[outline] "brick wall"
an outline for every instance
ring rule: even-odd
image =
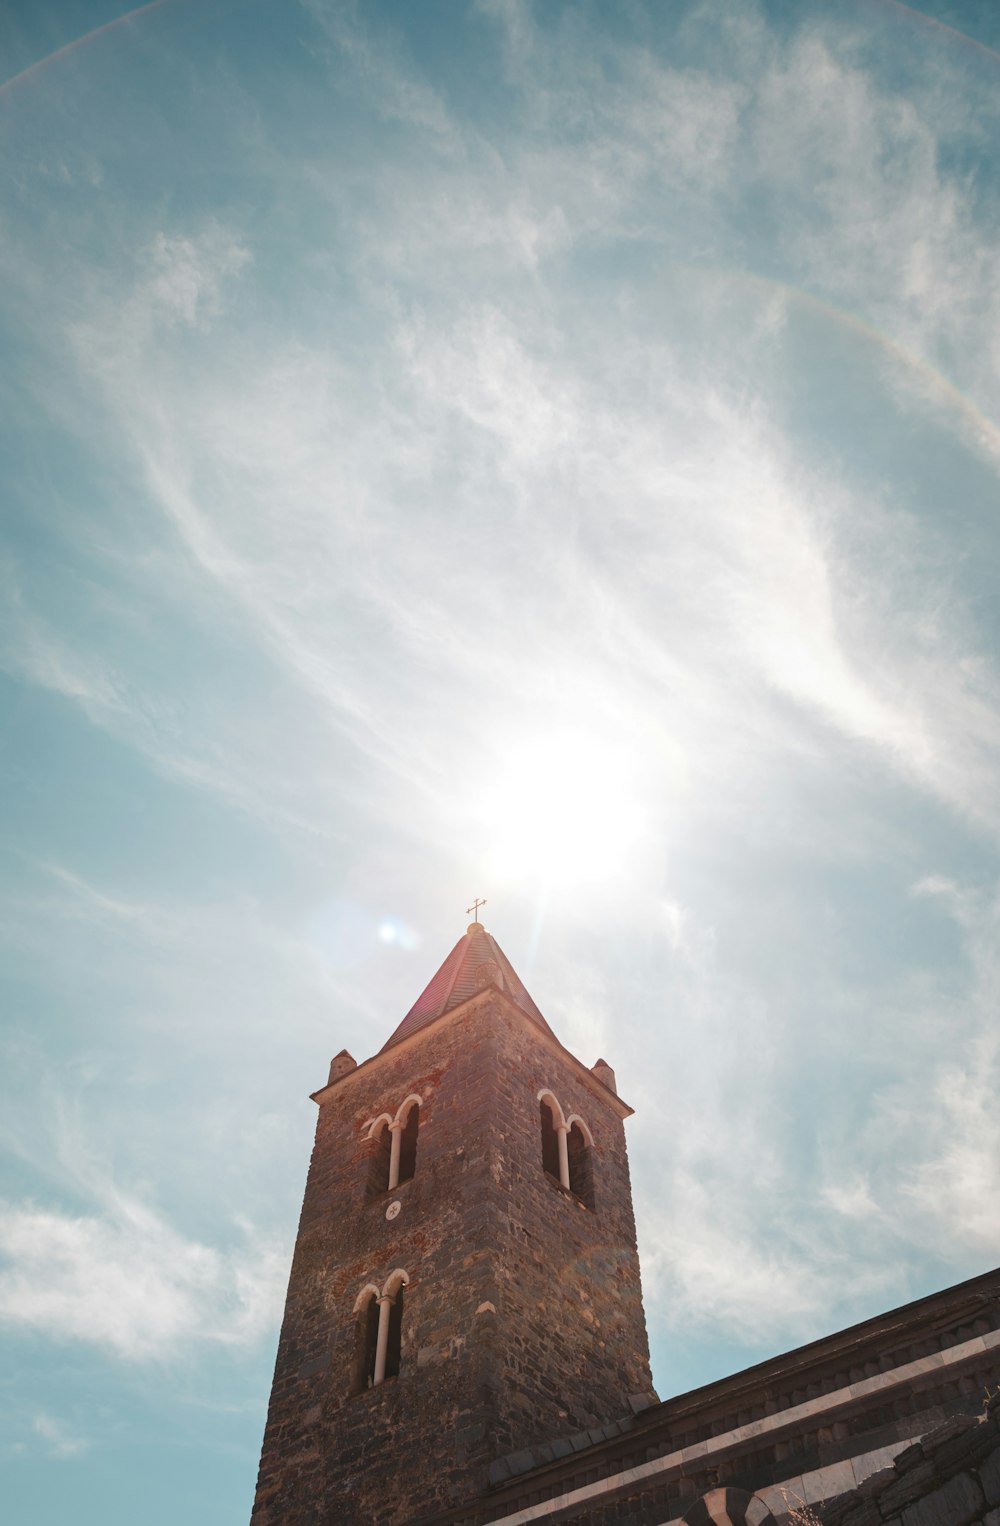
[[[573,1063],[538,1043],[529,1025],[507,1008],[498,1014],[495,1029],[498,1056],[495,1173],[504,1219],[504,1252],[499,1264],[500,1290],[506,1312],[502,1343],[503,1374],[500,1442],[508,1432],[514,1446],[574,1433],[628,1411],[630,1395],[651,1390],[651,1383],[624,1130],[618,1112],[596,1096]],[[540,1168],[540,1122],[537,1092],[544,1086],[552,1089],[567,1116],[580,1115],[593,1133],[592,1170],[594,1210],[587,1209]]]
[[[396,1526],[485,1493],[490,1461],[542,1437],[571,1433],[628,1409],[628,1394],[651,1387],[621,1110],[500,993],[488,991],[420,1034],[344,1076],[323,1097],[291,1273],[260,1470],[254,1526],[301,1526],[312,1522]],[[357,1337],[356,1295],[367,1282],[380,1288],[396,1267],[408,1272],[399,1377],[352,1397],[349,1384]],[[593,1132],[595,1211],[585,1208],[541,1170],[538,1089],[549,1085],[567,1113],[580,1113]],[[423,1097],[415,1178],[373,1199],[367,1191],[370,1153],[363,1126],[382,1111],[391,1114],[411,1091]],[[391,1200],[400,1203],[398,1217],[384,1216]]]

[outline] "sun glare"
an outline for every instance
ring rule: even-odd
[[[483,819],[488,845],[488,870],[497,883],[531,878],[547,889],[594,887],[623,873],[637,850],[641,832],[641,810],[633,768],[627,750],[587,735],[562,732],[537,740],[508,756],[493,784],[482,793]]]

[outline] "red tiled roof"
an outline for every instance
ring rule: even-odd
[[[531,1020],[548,1033],[552,1031],[496,941],[480,923],[472,923],[384,1046],[383,1052],[489,986],[503,990]]]

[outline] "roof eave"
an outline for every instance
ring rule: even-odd
[[[555,1037],[551,1029],[542,1028],[503,990],[491,985],[429,1021],[387,1049],[380,1050],[342,1077],[309,1095],[321,1107],[349,1076],[352,1080],[363,1070],[409,1047],[430,1031],[494,997],[502,1000],[511,1012],[515,1013],[549,1047],[569,1061],[593,1094],[612,1108],[622,1120],[634,1115],[634,1109],[604,1083]]]

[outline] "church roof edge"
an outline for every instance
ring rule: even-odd
[[[497,941],[480,922],[473,921],[379,1052],[384,1053],[402,1040],[463,1003],[478,992],[491,986],[504,992],[527,1017],[545,1032],[554,1037],[551,1029]]]
[[[542,1025],[535,1024],[544,1043],[572,1063],[582,1082],[599,1098],[612,1107],[622,1120],[634,1115],[634,1110],[616,1091],[609,1088],[592,1070],[561,1042],[550,1027],[544,1021]],[[469,1009],[481,998],[488,995],[499,996],[524,1018],[524,1010],[504,991],[488,986],[459,1003],[398,1039],[399,1046],[408,1046],[424,1029],[448,1021],[460,1011]],[[393,1053],[396,1043],[389,1043],[358,1064],[350,1073],[352,1080],[360,1071],[365,1071]],[[346,1077],[342,1077],[309,1094],[311,1099],[319,1106],[323,1105]]]

